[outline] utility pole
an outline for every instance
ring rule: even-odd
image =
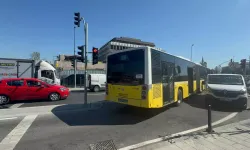
[[[74,25],[74,64],[75,62],[74,71],[74,88],[76,88],[76,75],[77,63],[76,56],[75,43],[75,28],[76,28]]]
[[[84,93],[85,91],[84,96],[84,104],[87,105],[87,82],[86,84],[87,76],[87,67],[88,59],[87,61],[88,46],[88,24],[84,21],[85,22],[84,24],[85,38],[85,64],[84,79]]]
[[[191,62],[192,60],[192,49],[194,45],[193,43],[191,46]]]
[[[250,57],[249,55],[248,64],[248,71],[246,66],[246,68],[247,72],[246,70],[246,75],[250,75]]]

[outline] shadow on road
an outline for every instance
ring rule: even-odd
[[[224,103],[212,100],[213,99],[208,99],[206,95],[204,94],[196,94],[198,95],[194,95],[186,99],[184,102],[189,105],[193,107],[204,109],[207,109],[208,104],[211,104],[212,108],[212,110],[216,111],[227,112],[240,112],[241,110],[237,108],[233,107],[235,106],[229,103]]]
[[[144,121],[157,115],[170,108],[166,107],[158,109],[147,109],[129,106],[125,105],[101,101],[103,102],[98,102],[94,105],[101,105],[100,107],[98,106],[91,106],[94,108],[89,110],[85,109],[83,104],[78,104],[59,106],[53,109],[52,112],[57,117],[68,125],[73,126],[95,125],[121,125],[136,124],[140,122]],[[74,111],[63,111],[67,109],[76,110]]]

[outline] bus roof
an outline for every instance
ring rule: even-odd
[[[167,53],[167,52],[161,49],[158,49],[154,47],[145,46],[143,47],[139,47],[126,49],[121,51],[116,51],[110,54],[109,53],[107,57],[111,55],[124,52],[129,51],[138,50],[144,48],[151,48],[160,52],[162,52],[178,58],[191,62],[202,67],[205,67],[200,64],[192,61],[187,58],[183,57],[184,56],[179,56]]]

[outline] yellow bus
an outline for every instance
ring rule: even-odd
[[[172,55],[160,50],[155,49],[151,47],[138,47],[113,53],[107,56],[107,64],[106,72],[107,76],[106,91],[106,100],[118,103],[140,107],[149,108],[160,108],[173,103],[180,105],[183,99],[204,89],[204,80],[209,71],[210,70],[200,65],[180,57]]]

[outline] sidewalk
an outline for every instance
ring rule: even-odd
[[[153,144],[138,148],[135,150],[240,150],[238,149],[249,150],[250,148],[250,119],[239,122],[215,128],[214,129],[215,132],[213,134],[209,134],[205,132],[198,132],[185,135],[177,137],[166,138],[161,142]]]
[[[73,91],[84,91],[84,88],[69,88],[68,87],[69,91],[75,92]]]

